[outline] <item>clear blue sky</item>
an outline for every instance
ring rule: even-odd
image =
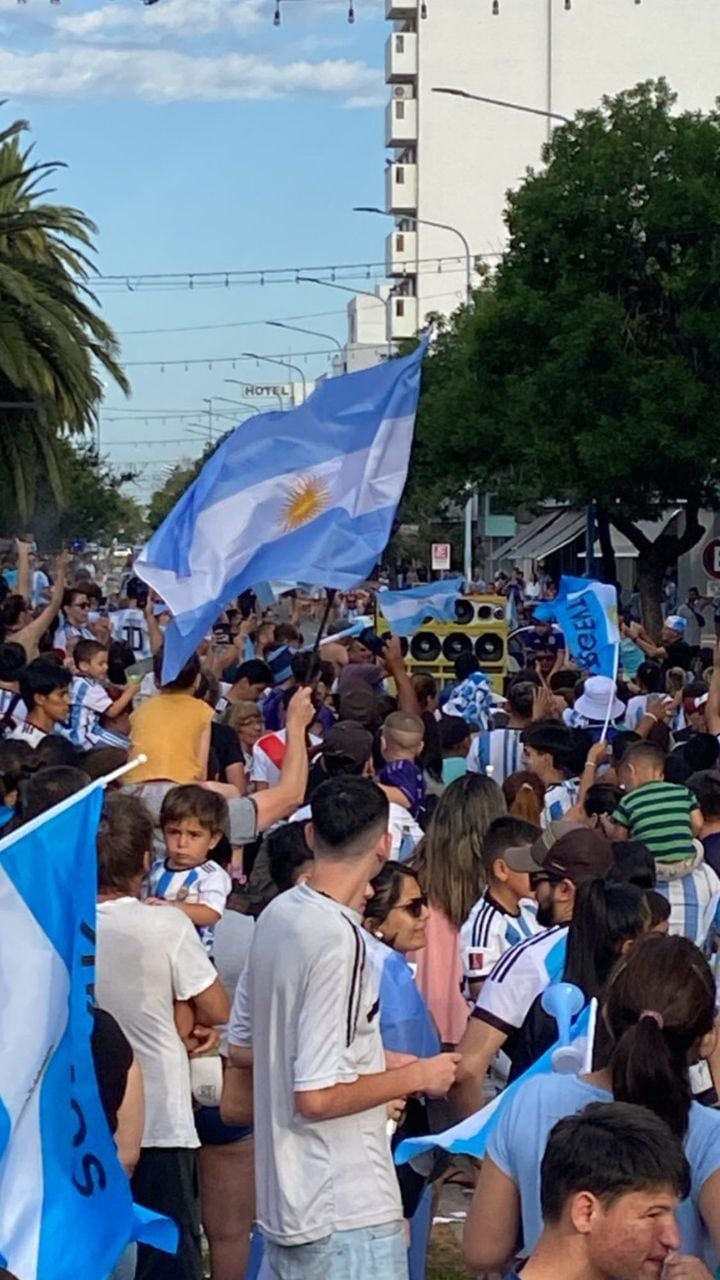
[[[348,25],[346,0],[281,0],[282,26],[273,26],[274,0],[162,0],[148,8],[138,0],[64,0],[57,6],[45,0],[4,0],[0,8],[0,96],[8,99],[1,119],[28,118],[38,160],[63,160],[68,167],[56,176],[57,199],[84,209],[99,225],[98,267],[105,274],[236,270],[382,260],[386,227],[381,219],[352,214],[353,204],[383,204],[383,52],[388,30],[382,0],[355,0],[357,22]],[[133,368],[133,362],[226,357],[248,350],[269,354],[312,351],[329,344],[266,327],[263,319],[305,316],[296,323],[346,338],[344,311],[349,294],[290,283],[202,290],[98,292],[105,315],[118,331],[133,387],[130,409],[187,411],[199,421],[204,397],[241,393],[223,382],[226,377],[265,381],[284,380],[283,370],[239,361],[237,367]],[[121,420],[110,409],[125,402],[111,386],[102,425],[103,448],[113,460],[143,467],[142,497],[158,482],[161,464],[197,454],[203,443],[120,443],[124,441],[170,441],[186,434],[187,423],[179,419]],[[327,358],[299,359],[309,376],[328,368]],[[189,331],[137,334],[128,331],[186,327]],[[248,323],[252,326],[199,329],[189,327]]]

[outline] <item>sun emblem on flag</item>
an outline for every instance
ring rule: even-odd
[[[289,490],[281,509],[281,519],[283,532],[291,532],[310,522],[329,507],[331,499],[330,491],[324,480],[312,475],[304,475],[296,478]]]

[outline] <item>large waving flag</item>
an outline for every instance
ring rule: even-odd
[[[558,1052],[566,1053],[568,1045],[559,1040],[530,1066],[526,1071],[489,1103],[474,1114],[443,1133],[407,1139],[399,1144],[394,1154],[395,1164],[403,1164],[436,1147],[454,1154],[465,1154],[480,1159],[484,1156],[488,1139],[504,1107],[517,1090],[533,1075],[551,1073],[558,1062]],[[592,1046],[597,1005],[594,1000],[580,1014],[572,1025],[567,1038],[568,1044],[578,1053],[574,1073],[591,1071]],[[569,1073],[567,1057],[562,1067],[565,1074]]]
[[[535,618],[546,621],[556,620],[564,634],[570,654],[577,664],[589,673],[615,678],[617,673],[617,658],[620,640],[617,605],[617,594],[614,586],[594,580],[562,575],[556,600],[536,604],[533,612]]]
[[[463,579],[455,578],[432,582],[408,589],[393,591],[382,591],[378,597],[378,605],[393,633],[399,636],[409,636],[419,629],[427,617],[442,622],[456,622],[455,603],[464,586]]]
[[[313,583],[334,588],[352,587],[365,578],[386,547],[406,477],[420,385],[421,362],[427,347],[426,338],[412,355],[370,369],[325,380],[305,403],[293,410],[259,415],[235,429],[214,453],[137,559],[136,570],[167,602],[175,616],[166,633],[163,678],[171,680],[203,638],[217,615],[234,596],[258,583],[276,580]]]
[[[102,782],[93,784],[0,842],[0,1004],[4,1026],[0,1043],[0,1264],[22,1280],[106,1280],[130,1239],[140,1239],[173,1252],[178,1242],[174,1223],[133,1207],[127,1177],[121,1166],[100,1101],[91,1052],[97,868],[95,838],[104,792]]]

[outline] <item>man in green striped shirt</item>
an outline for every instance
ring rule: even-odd
[[[702,818],[696,798],[686,786],[669,783],[664,780],[665,752],[651,743],[639,742],[631,746],[622,758],[618,775],[626,793],[612,816],[615,839],[632,839],[644,843],[658,862],[667,865],[684,861],[696,857],[694,841],[702,826]]]

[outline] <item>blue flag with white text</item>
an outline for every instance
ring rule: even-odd
[[[426,338],[411,355],[355,373],[323,380],[307,401],[291,411],[265,413],[243,423],[223,441],[144,549],[134,566],[139,576],[157,590],[175,615],[165,634],[164,681],[170,681],[195,650],[222,609],[240,592],[258,583],[278,581],[307,582],[333,588],[352,588],[368,575],[389,541],[395,512],[405,484],[420,385],[421,363],[427,347]]]
[[[419,629],[427,617],[442,622],[456,622],[455,603],[464,586],[463,579],[455,578],[437,581],[402,590],[379,592],[378,605],[393,634],[400,636],[409,636]]]
[[[106,1280],[130,1240],[140,1238],[172,1252],[177,1246],[177,1230],[170,1221],[133,1207],[129,1187],[100,1100],[91,1051],[97,870],[96,833],[105,790],[98,782],[0,841],[0,1003],[3,1025],[0,1047],[0,1264],[22,1280]]]
[[[614,586],[594,580],[563,575],[560,580],[558,595],[554,600],[540,603],[533,610],[534,617],[542,621],[556,621],[565,636],[571,657],[583,669],[593,674],[614,678],[617,671],[617,653],[620,640],[616,590]]]

